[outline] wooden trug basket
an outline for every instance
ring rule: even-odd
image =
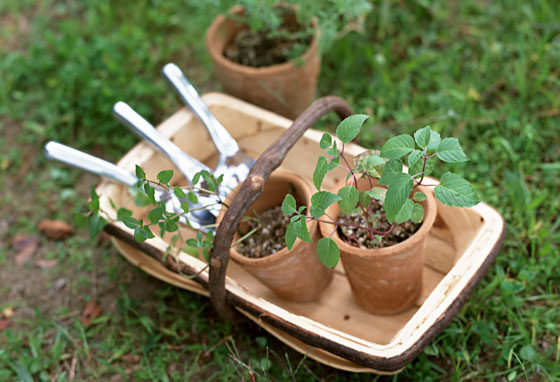
[[[171,284],[212,298],[213,305],[222,316],[231,317],[233,307],[277,338],[298,351],[326,365],[347,371],[392,374],[398,372],[417,355],[452,320],[493,261],[503,241],[505,224],[499,213],[487,204],[481,203],[472,208],[451,208],[438,202],[438,216],[429,237],[426,251],[422,293],[415,307],[396,315],[375,315],[367,313],[357,305],[341,264],[336,268],[334,280],[317,301],[306,303],[293,303],[278,298],[265,286],[235,263],[227,261],[229,244],[225,233],[217,232],[210,273],[205,262],[182,252],[176,256],[165,256],[168,237],[158,237],[139,244],[133,239],[133,231],[119,222],[108,225],[105,230],[114,236],[113,243],[125,258],[149,274]],[[292,121],[224,94],[210,93],[203,97],[212,111],[225,126],[247,154],[258,157],[292,125]],[[313,104],[310,112],[299,117],[294,124],[299,133],[292,134],[293,148],[271,154],[282,167],[311,179],[317,157],[323,153],[318,143],[323,133],[306,128],[328,111],[334,110],[342,117],[350,113],[347,104],[335,97],[327,97]],[[161,124],[157,129],[189,154],[211,166],[215,163],[217,152],[204,127],[187,109],[181,109]],[[133,172],[136,164],[142,166],[150,179],[155,179],[158,172],[164,169],[174,169],[174,184],[185,185],[184,179],[178,178],[180,173],[166,157],[143,142],[137,145],[120,160],[118,165]],[[126,187],[103,180],[97,188],[102,209],[113,219],[117,218],[110,202],[133,209],[136,217],[145,217],[148,211],[132,204]],[[243,186],[246,190],[244,204],[250,204],[259,194],[259,178],[250,178]],[[331,187],[346,174],[342,168],[327,174],[323,185]],[[266,180],[274,166],[263,164],[260,158],[253,169]],[[348,143],[344,153],[351,158],[365,149]],[[246,205],[228,210],[234,218],[242,218]],[[184,238],[193,237],[195,232],[181,227]],[[187,279],[178,273],[197,275],[194,279]],[[429,184],[437,183],[436,179],[429,178]]]

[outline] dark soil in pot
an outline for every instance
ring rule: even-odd
[[[238,252],[250,258],[262,258],[273,254],[281,250],[286,246],[284,236],[288,225],[290,221],[289,217],[283,214],[281,206],[277,206],[259,213],[255,213],[256,218],[251,218],[247,223],[247,227],[241,235],[241,236],[257,228],[257,231],[240,243],[237,247]]]
[[[365,227],[366,223],[364,217],[360,214],[347,215],[342,213],[338,216],[340,222],[361,226],[360,228],[350,227],[339,227],[339,234],[340,238],[350,245],[360,248],[369,249],[388,247],[401,242],[413,235],[420,227],[423,223],[416,223],[409,221],[398,225],[387,235],[383,236],[379,235],[373,241],[369,236],[367,229],[361,227]],[[391,226],[386,219],[383,202],[374,199],[370,205],[370,219],[373,219],[375,229],[379,231],[387,231]]]
[[[226,47],[224,51],[224,56],[228,59],[238,64],[257,68],[285,63],[300,56],[308,50],[312,40],[312,35],[304,30],[300,25],[291,23],[282,25],[278,30],[272,31],[261,31],[254,33],[248,29],[241,30]]]

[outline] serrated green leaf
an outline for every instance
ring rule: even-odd
[[[406,200],[402,205],[400,209],[396,214],[394,218],[394,221],[398,224],[400,224],[410,219],[411,218],[414,211],[414,207],[415,203],[411,200],[410,199],[406,199]]]
[[[459,143],[457,138],[444,138],[439,144],[437,148],[436,153],[437,157],[443,161],[453,163],[463,162],[468,160]]]
[[[140,166],[136,165],[135,170],[136,176],[138,179],[138,180],[142,181],[146,179],[146,175],[144,171]]]
[[[198,202],[198,196],[193,192],[189,192],[187,195],[188,200],[193,204],[197,204]]]
[[[160,182],[162,184],[168,184],[169,182],[172,178],[173,174],[173,170],[164,170],[162,171],[161,171],[157,174],[157,178]]]
[[[297,205],[294,196],[290,194],[286,194],[281,207],[283,213],[288,216],[296,212]]]
[[[326,157],[322,156],[320,156],[317,161],[317,163],[315,169],[313,173],[313,182],[318,191],[319,190],[320,190],[323,180],[328,170],[328,161]]]
[[[412,203],[414,204],[414,209],[412,213],[411,220],[415,223],[420,223],[423,221],[424,217],[424,209],[421,204],[416,203]]]
[[[325,149],[331,146],[332,142],[332,138],[330,134],[328,133],[324,133],[321,138],[321,139],[319,143],[321,149]]]
[[[357,189],[352,186],[345,186],[338,191],[338,195],[341,199],[337,202],[342,213],[349,214],[353,211],[356,206],[358,202],[359,196]]]
[[[441,202],[449,206],[466,207],[471,207],[479,203],[480,200],[476,192],[469,182],[464,179],[459,175],[448,172],[441,176],[439,185],[435,187],[434,192],[436,198]]]
[[[403,134],[404,135],[399,135],[388,140],[384,145],[381,151],[380,156],[384,158],[393,159],[398,159],[412,151],[415,147],[413,138],[409,135]]]
[[[176,186],[175,188],[174,186],[174,193],[178,198],[183,199],[187,197],[187,195],[182,188]]]
[[[317,254],[321,262],[325,267],[330,268],[334,268],[338,264],[340,256],[340,252],[337,244],[330,238],[321,238],[317,243]]]
[[[148,219],[150,220],[152,224],[155,224],[159,222],[163,217],[164,208],[160,206],[158,206],[150,211],[148,215]]]
[[[369,117],[369,116],[361,114],[357,114],[348,117],[341,121],[337,127],[336,132],[337,137],[344,143],[348,143],[352,141],[357,136],[360,131],[363,124]]]
[[[288,226],[286,230],[285,237],[286,246],[289,250],[290,249],[292,248],[299,234],[300,224],[299,226],[299,221],[293,221],[288,224]]]
[[[416,142],[419,147],[424,148],[430,144],[431,136],[431,129],[429,125],[425,127],[418,130],[414,133],[414,137]]]
[[[324,213],[327,208],[332,204],[340,200],[340,197],[337,195],[327,191],[319,191],[312,196],[311,201],[312,204],[309,211],[312,216],[316,218],[320,218]]]
[[[418,150],[413,150],[409,155],[408,160],[408,164],[409,168],[414,166],[422,157],[422,151]]]
[[[426,196],[423,192],[416,192],[415,194],[414,192],[413,199],[416,201],[420,202],[426,200],[427,197]]]
[[[431,133],[430,142],[427,147],[428,150],[436,150],[441,140],[440,134],[437,132],[432,130]]]
[[[387,220],[392,224],[395,218],[407,200],[413,187],[413,180],[411,176],[407,174],[402,173],[400,174],[396,174],[391,178],[389,183],[385,201],[385,209]]]
[[[382,175],[377,184],[383,185],[387,185],[391,178],[397,175],[402,173],[402,161],[399,159],[391,159],[385,163]]]
[[[306,220],[307,219],[303,218],[298,222],[295,223],[300,225],[300,227],[298,231],[298,237],[302,240],[306,242],[312,242],[308,228],[306,222]]]
[[[367,209],[368,208],[371,201],[371,197],[369,196],[368,191],[363,191],[359,193],[359,202],[363,207]]]

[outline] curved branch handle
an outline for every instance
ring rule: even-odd
[[[331,111],[335,111],[342,120],[352,114],[352,110],[348,104],[339,97],[328,96],[319,99],[309,106],[277,140],[263,152],[261,156],[257,159],[250,172],[225,214],[217,230],[214,240],[214,246],[210,258],[209,285],[210,299],[213,307],[223,319],[235,319],[235,311],[226,304],[226,297],[225,280],[230,248],[236,230],[246,212],[262,193],[263,187],[269,177],[270,173],[278,167],[284,159],[288,152],[304,133],[309,128],[323,116]]]

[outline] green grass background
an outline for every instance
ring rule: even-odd
[[[471,161],[453,167],[475,185],[483,200],[496,207],[507,221],[507,237],[496,261],[457,317],[403,372],[393,377],[352,374],[331,369],[295,353],[252,324],[233,325],[219,320],[205,299],[151,279],[132,267],[104,240],[92,242],[83,231],[62,243],[42,240],[40,256],[58,260],[58,266],[45,270],[13,266],[14,249],[8,243],[18,233],[34,234],[38,222],[46,216],[70,220],[74,208],[82,208],[96,178],[47,162],[40,152],[45,140],[55,139],[115,161],[137,141],[112,118],[110,110],[115,101],[124,100],[154,124],[163,120],[180,106],[159,73],[168,61],[178,63],[200,91],[220,90],[203,43],[204,30],[220,9],[202,1],[4,0],[0,3],[0,219],[0,266],[6,278],[0,281],[0,310],[14,307],[13,327],[0,333],[0,381],[128,380],[133,381],[210,380],[262,380],[345,381],[372,380],[535,381],[560,380],[560,37],[560,7],[557,0],[375,1],[362,33],[350,32],[324,54],[318,94],[343,96],[358,112],[373,115],[359,141],[366,147],[378,148],[391,134],[410,133],[427,124],[445,136],[458,136]],[[86,328],[78,320],[86,300],[99,299],[103,313]],[[64,297],[46,294],[62,278],[65,282]],[[334,120],[327,120],[321,127],[334,128]],[[14,289],[21,283],[23,290],[16,299]],[[15,284],[6,281],[10,271]]]

